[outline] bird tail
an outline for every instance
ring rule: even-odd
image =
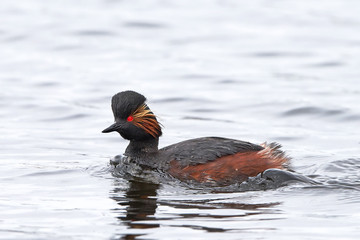
[[[262,157],[267,159],[273,164],[270,164],[276,167],[274,168],[285,169],[289,169],[290,162],[291,158],[282,150],[281,149],[281,145],[275,142],[274,142],[269,143],[265,142],[261,144],[260,145],[265,148],[258,153],[262,155]]]

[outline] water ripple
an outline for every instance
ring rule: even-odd
[[[112,31],[94,29],[90,29],[88,30],[81,30],[73,32],[73,34],[81,36],[90,37],[111,37],[116,35],[116,33]]]
[[[134,21],[129,21],[124,23],[124,26],[130,28],[150,29],[156,29],[165,28],[167,27],[163,24],[150,22]]]
[[[78,114],[74,114],[58,117],[50,118],[46,118],[41,121],[47,122],[50,122],[65,121],[79,119],[86,118],[90,116],[88,114],[80,113]]]
[[[62,170],[48,171],[32,173],[21,176],[22,177],[36,177],[49,176],[60,175],[72,173],[78,172],[80,170],[70,169],[65,169],[67,170]]]
[[[351,173],[355,174],[359,174],[360,172],[360,159],[354,158],[349,158],[351,159],[341,160],[335,161],[328,164],[324,167],[325,172],[326,171],[337,172],[337,173],[342,172],[346,172],[347,174]],[[359,179],[360,181],[360,175],[358,175]]]
[[[345,65],[345,63],[344,62],[336,61],[326,61],[324,62],[316,63],[309,65],[308,66],[308,67],[321,68],[326,68],[339,67]]]
[[[288,57],[307,57],[311,56],[311,54],[307,52],[278,52],[276,51],[272,52],[268,51],[270,52],[258,52],[250,54],[250,56],[262,58],[271,58]]]
[[[327,109],[319,107],[310,106],[306,106],[304,107],[300,107],[296,108],[286,111],[281,115],[285,116],[290,117],[305,115],[312,116],[316,115],[321,116],[333,116],[342,115],[346,113],[347,111],[343,109]]]

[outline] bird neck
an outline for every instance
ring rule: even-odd
[[[130,140],[130,142],[126,149],[125,154],[125,155],[133,157],[138,157],[140,156],[158,152],[158,145],[159,139],[157,138],[149,138],[151,139],[141,140]]]

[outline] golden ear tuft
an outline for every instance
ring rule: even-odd
[[[142,128],[144,130],[149,134],[155,138],[159,137],[161,134],[161,128],[157,120],[156,121],[156,117],[146,104],[142,104],[141,106],[137,108],[133,114],[132,113],[133,118],[132,122],[138,127]]]

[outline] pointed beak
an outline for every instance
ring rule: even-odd
[[[118,123],[116,122],[110,126],[102,131],[102,133],[107,133],[119,130],[121,127],[122,126]]]

